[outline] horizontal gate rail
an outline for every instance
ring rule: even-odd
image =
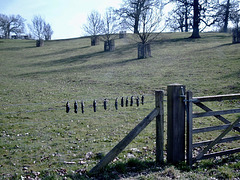
[[[233,136],[235,137],[230,137],[221,139],[218,143],[222,143],[229,142],[233,141],[240,140],[240,136]],[[192,144],[193,149],[194,148],[198,147],[205,146],[209,145],[213,140],[208,140],[210,141],[204,141]]]
[[[195,118],[204,117],[211,116],[224,115],[229,114],[240,113],[240,109],[232,109],[230,110],[215,111],[206,112],[202,113],[197,113],[193,114],[193,116],[191,117]]]
[[[218,130],[222,130],[227,128],[231,125],[229,124],[225,125],[214,126],[208,127],[196,129],[193,129],[192,132],[194,134],[206,132]],[[240,124],[238,124],[233,127],[233,128],[238,127],[240,127]]]
[[[222,95],[210,96],[196,97],[192,98],[192,100],[194,103],[203,102],[217,101],[230,100],[240,99],[240,93],[236,94],[234,94]]]
[[[240,152],[240,148],[236,148],[234,149],[228,150],[214,153],[205,155],[200,159],[206,159],[218,156],[227,155],[236,153]]]

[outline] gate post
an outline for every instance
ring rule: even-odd
[[[160,164],[163,164],[164,162],[163,148],[164,146],[164,109],[163,105],[164,95],[164,91],[155,91],[155,103],[156,109],[160,110],[159,111],[159,113],[156,117],[156,162]]]
[[[185,160],[185,104],[184,99],[181,95],[185,95],[185,86],[178,84],[170,84],[172,85],[168,85],[167,90],[167,141],[167,161],[168,163],[172,163],[174,164]]]

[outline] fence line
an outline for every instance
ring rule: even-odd
[[[76,108],[80,108],[79,107],[79,106],[77,107],[76,104],[74,108],[74,104],[70,103],[68,102],[78,102],[80,101],[76,101],[72,100],[67,102],[70,104],[68,105],[70,106],[66,107],[66,100],[64,103],[63,101],[48,103],[33,103],[23,104],[1,105],[6,107],[13,106],[29,106],[36,105],[55,104],[59,103],[64,104],[60,106],[62,107],[56,108],[56,107],[54,108],[50,107],[46,109],[38,110],[28,110],[22,111],[4,112],[0,113],[0,115],[10,114],[29,113],[41,112],[58,110],[62,110],[64,109],[68,112],[70,112],[71,109],[75,109],[75,113],[77,113]],[[101,108],[102,106],[105,110],[109,109],[112,110],[111,107],[114,107],[112,103],[109,103],[110,100],[114,100],[114,98],[100,98],[96,100],[93,100],[98,104],[96,104],[99,108],[99,103]],[[137,105],[136,98],[140,96],[138,96],[134,97],[135,96],[131,96],[128,100],[128,106],[134,106],[136,103]],[[86,106],[85,104],[84,107],[85,109],[89,108],[93,108],[93,103],[89,104],[89,101],[83,101],[81,100],[80,102],[85,102],[84,103],[88,102]],[[122,97],[120,97],[124,99],[124,103],[122,106],[120,102],[118,102],[118,107],[122,107],[126,106],[126,103],[124,97]],[[144,103],[151,103],[155,101],[146,101],[144,98]],[[145,95],[142,95],[142,97],[148,97],[152,95],[147,94]],[[140,98],[138,104],[143,104]],[[115,110],[116,108],[116,98],[115,100]],[[129,96],[126,96],[126,100]],[[121,100],[119,97],[118,101]],[[132,97],[133,98],[133,102],[130,101],[132,101]],[[104,106],[104,102],[105,100],[105,104]],[[66,109],[68,109],[67,111]]]
[[[64,104],[63,103],[62,107],[58,108],[50,108],[38,110],[34,110],[18,111],[7,112],[3,112],[1,113],[0,111],[0,115],[14,114],[29,113],[45,112],[49,111],[53,111],[62,110],[62,111],[66,110],[66,108]],[[107,104],[107,109],[105,111],[107,110],[108,111],[110,110],[111,111],[115,109],[115,106],[112,104]],[[88,105],[83,108],[87,109],[93,109],[93,105]],[[155,101],[145,101],[145,104],[152,103]],[[69,110],[69,113],[73,108],[74,110],[74,106],[72,109],[72,105]],[[102,105],[101,103],[100,107],[104,107],[103,103]]]
[[[79,102],[83,101],[86,102],[95,100],[98,101],[103,101],[104,99],[113,100],[117,98],[125,97],[129,97],[134,96],[134,97],[141,96],[146,96],[144,97],[150,96],[154,97],[154,95],[152,94],[141,94],[143,95],[139,95],[123,96],[119,96],[114,98],[112,97],[108,98],[104,97],[95,98],[94,100],[94,98],[84,99],[79,99],[75,100],[77,99],[67,100],[58,101],[48,102],[32,103],[15,104],[4,104],[0,105],[3,107],[14,106],[29,106],[38,105],[53,104],[66,103],[67,101],[72,102],[78,101]]]

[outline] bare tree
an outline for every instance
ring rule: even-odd
[[[110,9],[107,9],[104,17],[103,18],[103,26],[102,30],[103,36],[102,36],[104,40],[104,51],[114,51],[115,49],[115,44],[114,39],[116,38],[116,34],[119,29],[119,24],[112,8],[108,8]]]
[[[159,28],[161,20],[161,8],[154,7],[156,8],[150,8],[143,10],[139,18],[139,29],[137,33],[136,34],[140,41],[140,42],[138,45],[138,57],[139,59],[146,58],[151,56],[151,51],[150,42],[155,39],[158,35],[160,33],[156,33],[157,30],[159,30]],[[163,27],[162,31],[164,29]]]
[[[175,4],[175,8],[170,12],[168,17],[167,19],[167,23],[169,27],[175,31],[179,29],[180,29],[181,32],[188,32],[190,28],[191,22],[190,24],[190,20],[192,17],[192,8],[193,10],[192,1],[190,0],[173,0],[172,3]]]
[[[30,24],[29,27],[31,30],[31,31],[35,37],[39,40],[43,40],[44,38],[44,27],[45,21],[42,17],[38,15],[39,16],[34,16],[34,18],[32,20],[32,27]]]
[[[144,10],[140,16],[139,26],[139,30],[137,34],[139,38],[140,39],[142,44],[145,44],[154,39],[156,37],[152,34],[157,30],[158,30],[161,20],[161,16],[160,15],[161,13],[159,9],[151,8],[153,9],[146,9],[145,12]]]
[[[87,20],[87,24],[83,26],[85,32],[90,35],[93,36],[95,36],[101,34],[103,26],[103,22],[101,18],[101,14],[100,13],[96,11],[92,11],[90,15],[88,16]]]
[[[137,34],[139,33],[139,23],[141,19],[141,14],[145,11],[152,9],[154,7],[160,6],[159,5],[159,0],[124,0],[124,1],[120,9],[115,12],[120,16],[121,20],[122,18],[122,23],[130,29],[133,30],[134,33]]]
[[[119,29],[119,24],[117,20],[117,19],[114,14],[113,9],[109,8],[110,9],[107,9],[104,17],[103,18],[103,22],[102,33],[104,34],[103,38],[107,41],[108,41],[115,37],[115,35]]]
[[[53,31],[49,23],[46,23],[44,19],[39,15],[35,15],[33,19],[32,20],[32,25],[29,25],[29,27],[35,38],[37,38],[39,40],[51,40],[51,37],[53,33]]]
[[[53,31],[49,23],[47,24],[48,23],[44,23],[44,36],[46,41],[51,40],[51,37],[53,33]]]
[[[24,32],[24,26],[25,28],[24,22],[25,20],[19,15],[12,15],[8,16],[3,14],[0,14],[0,28],[3,32],[4,35],[6,39],[10,38],[10,34],[12,33],[19,34]]]
[[[87,20],[87,24],[83,26],[84,31],[88,34],[91,35],[91,45],[94,46],[98,44],[99,40],[97,36],[98,35],[102,33],[103,25],[103,20],[101,19],[101,15],[100,13],[96,11],[92,11],[90,15],[88,16]]]
[[[216,17],[217,25],[219,28],[220,26],[220,31],[225,32],[229,31],[228,30],[228,26],[230,20],[231,21],[235,24],[237,19],[237,17],[239,17],[238,13],[235,13],[239,11],[239,1],[237,0],[226,0],[219,2],[216,7],[217,9]]]
[[[204,31],[205,28],[213,25],[217,22],[216,7],[217,1],[215,0],[194,0],[193,3],[193,29],[192,36],[189,38],[200,38],[200,33],[199,35],[200,29],[200,23],[201,25],[201,31]]]

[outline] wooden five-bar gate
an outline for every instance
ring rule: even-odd
[[[240,130],[240,117],[233,122],[226,119],[221,115],[236,113],[240,113],[240,109],[235,109],[218,111],[214,111],[202,103],[206,102],[230,100],[240,100],[240,94],[224,95],[200,97],[193,97],[191,90],[186,93],[185,85],[175,84],[167,86],[167,163],[176,163],[184,161],[187,156],[187,162],[190,166],[198,160],[229,154],[240,152],[240,148],[239,148],[208,154],[207,153],[215,144],[220,143],[238,140],[240,140],[240,136],[222,138],[233,129],[239,134]],[[104,157],[100,161],[96,166],[91,169],[90,173],[94,174],[97,173],[109,163],[116,158],[131,141],[152,121],[156,118],[156,162],[160,163],[164,163],[164,123],[164,91],[155,91],[155,109],[147,116],[124,138]],[[197,129],[193,129],[193,118],[206,117],[208,116],[214,116],[225,124],[224,125],[207,127]],[[215,140],[193,143],[193,134],[214,131],[216,130],[224,130]],[[195,157],[193,157],[193,151],[195,147],[207,146]],[[205,111],[202,113],[193,113],[193,103]],[[187,128],[185,128],[185,122],[187,119]],[[184,145],[186,141],[188,145]]]
[[[214,111],[202,103],[206,102],[221,101],[229,100],[240,99],[240,94],[222,95],[213,96],[197,97],[193,97],[193,93],[190,91],[188,91],[186,100],[187,120],[187,161],[190,166],[198,160],[210,158],[218,156],[230,154],[240,152],[240,148],[237,148],[209,154],[206,154],[212,147],[218,143],[230,142],[233,141],[240,140],[240,136],[236,136],[224,138],[232,129],[239,133],[240,131],[239,125],[240,117],[236,120],[232,122],[223,117],[222,115],[237,113],[240,113],[240,109],[232,109],[228,110]],[[193,118],[207,117],[209,116],[213,116],[219,120],[224,123],[224,125],[205,127],[203,128],[193,129]],[[193,134],[215,131],[217,130],[225,130],[214,140],[205,141],[193,143]],[[193,158],[193,149],[202,146],[207,146]],[[199,107],[205,111],[201,113],[193,113],[193,104]]]

